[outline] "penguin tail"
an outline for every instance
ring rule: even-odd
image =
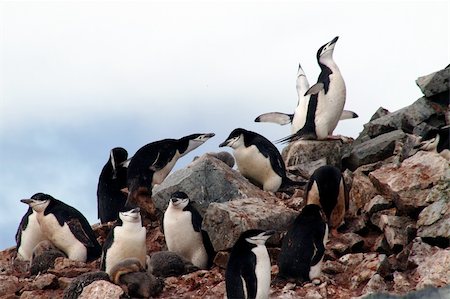
[[[302,188],[308,183],[304,181],[296,181],[292,180],[286,176],[286,177],[283,178],[282,183],[279,189],[281,191],[290,189],[295,188],[302,187]]]
[[[296,133],[274,141],[274,143],[280,144],[278,143],[284,144],[292,142],[300,139],[301,137]]]

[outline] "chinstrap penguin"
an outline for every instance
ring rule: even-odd
[[[299,65],[297,76],[297,80],[296,85],[298,97],[298,102],[294,114],[288,114],[280,112],[271,112],[260,115],[255,119],[255,122],[268,122],[275,123],[281,125],[285,125],[291,123],[291,134],[294,134],[298,131],[305,125],[310,97],[310,95],[305,95],[310,87],[307,77],[300,64]],[[343,110],[339,120],[344,120],[348,119],[357,118],[358,116],[355,112],[347,110]]]
[[[292,280],[300,282],[313,281],[321,276],[322,261],[324,256],[326,244],[328,240],[328,227],[322,215],[320,206],[314,204],[310,204],[305,206],[299,214],[283,239],[278,261],[279,272],[277,278],[281,280]]]
[[[315,204],[321,207],[326,217],[329,226],[333,235],[337,235],[337,228],[344,223],[344,219],[345,213],[348,208],[348,195],[344,179],[341,172],[337,167],[326,165],[315,170],[310,179],[306,188],[305,196],[307,205],[310,204]]]
[[[119,211],[124,207],[127,197],[121,190],[126,187],[127,168],[122,164],[127,160],[128,154],[126,150],[120,147],[116,147],[111,150],[109,159],[103,168],[99,177],[97,190],[98,210],[98,216],[101,222],[104,223],[117,220]]]
[[[207,232],[201,229],[202,222],[202,218],[198,211],[194,208],[187,194],[183,192],[176,192],[171,195],[168,207],[164,214],[163,221],[163,230],[168,250],[177,253],[195,266],[202,269],[206,269],[211,267],[215,254],[214,250]]]
[[[32,258],[33,251],[36,245],[37,245],[42,241],[46,239],[40,228],[37,218],[37,214],[30,206],[22,218],[18,228],[15,236],[17,252],[17,257],[19,260],[30,261]]]
[[[98,258],[101,253],[101,248],[90,225],[84,216],[76,209],[56,199],[49,195],[41,193],[37,193],[29,199],[23,199],[20,201],[27,204],[37,213],[36,217],[42,232],[47,239],[52,242],[55,246],[66,254],[69,259],[85,262],[89,262]]]
[[[304,126],[295,133],[279,140],[279,142],[289,142],[302,139],[324,140],[328,138],[333,138],[332,134],[343,112],[346,98],[346,90],[345,83],[338,67],[333,59],[333,53],[338,37],[335,38],[320,48],[317,53],[317,60],[321,70],[317,83],[308,89],[304,96],[309,96]]]
[[[257,229],[253,229],[242,233],[234,245],[229,258],[225,274],[227,298],[268,298],[269,296],[271,277],[271,263],[265,243],[270,236],[274,234],[274,231],[265,231]]]
[[[286,174],[286,170],[284,162],[278,150],[268,139],[257,133],[240,128],[236,128],[229,136],[219,147],[228,146],[232,148],[238,169],[242,175],[254,184],[266,191],[276,192],[281,186],[285,187],[294,185],[303,186],[303,182],[295,182],[289,179]]]
[[[146,256],[147,252],[146,247],[146,228],[142,226],[142,222],[139,208],[133,208],[125,206],[119,214],[119,222],[109,233],[104,243],[101,262],[101,269],[111,276],[112,274],[111,270],[124,259],[133,258],[138,259],[143,269],[146,265]]]

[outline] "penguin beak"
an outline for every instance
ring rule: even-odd
[[[203,135],[205,139],[207,139],[211,138],[215,136],[215,133],[207,133]]]
[[[23,203],[28,204],[28,205],[32,203],[34,201],[31,199],[21,199],[20,201]]]
[[[220,144],[219,143],[219,147],[224,147],[228,145],[229,140],[226,140]]]
[[[276,233],[275,232],[274,230],[273,230],[269,230],[265,232],[264,235],[267,236],[271,236]]]
[[[332,45],[336,43],[339,37],[340,36],[336,36],[333,40],[329,42],[329,45]]]
[[[140,212],[140,208],[138,207],[136,208],[135,208],[129,212],[133,213],[139,213]]]

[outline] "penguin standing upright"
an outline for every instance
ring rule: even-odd
[[[326,223],[322,217],[320,205],[310,204],[305,206],[299,214],[283,239],[278,261],[279,272],[278,279],[286,280],[291,279],[302,282],[313,280],[321,276],[321,268],[325,250],[325,246],[328,240],[328,228]]]
[[[124,259],[133,258],[137,259],[140,263],[142,268],[145,268],[146,262],[146,229],[142,226],[142,222],[139,208],[133,208],[123,207],[124,211],[119,212],[119,224],[114,227],[109,233],[104,243],[101,262],[101,269],[110,275],[112,274],[111,270]]]
[[[121,190],[126,187],[126,182],[127,168],[122,165],[127,160],[128,154],[126,150],[120,147],[116,147],[111,150],[109,159],[103,168],[99,177],[97,190],[98,210],[98,216],[101,222],[104,223],[117,220],[119,211],[124,207],[127,197]]]
[[[37,213],[30,207],[22,218],[15,236],[17,252],[17,256],[20,260],[29,261],[32,259],[33,250],[37,244],[46,239],[40,228],[39,224],[36,217]]]
[[[271,275],[271,267],[270,258],[265,243],[270,236],[274,234],[274,231],[265,231],[257,229],[253,229],[242,233],[234,245],[229,258],[225,275],[226,283],[226,288],[227,298],[269,298]]]
[[[89,262],[98,258],[101,253],[101,248],[90,225],[84,216],[76,209],[56,199],[49,195],[41,193],[37,193],[29,199],[22,199],[21,202],[28,204],[36,213],[36,217],[42,232],[46,238],[67,255],[69,259],[85,262]]]
[[[344,221],[345,212],[348,208],[348,195],[344,179],[340,170],[334,166],[326,165],[315,170],[310,179],[306,188],[305,196],[307,205],[310,204],[315,204],[321,207],[325,214],[330,228],[333,235],[337,235],[337,229]]]
[[[310,98],[310,94],[306,94],[310,86],[307,77],[300,64],[299,65],[297,76],[296,86],[298,97],[298,102],[294,114],[288,114],[280,112],[271,112],[260,115],[255,119],[255,122],[267,122],[276,123],[280,125],[285,125],[291,123],[291,134],[294,134],[302,128],[305,124],[308,110],[308,106]],[[347,110],[343,110],[339,120],[351,119],[352,118],[357,118],[358,116],[355,112]]]
[[[202,222],[202,218],[198,211],[194,208],[187,194],[183,192],[176,192],[172,194],[167,210],[164,212],[163,222],[163,230],[168,250],[176,253],[192,263],[195,266],[202,269],[206,269],[211,267],[215,254],[214,250],[207,232],[201,229]]]
[[[306,116],[306,120],[303,127],[293,134],[278,141],[283,142],[289,142],[301,139],[311,139],[324,140],[328,138],[332,138],[332,134],[337,124],[343,113],[346,97],[346,90],[345,83],[338,67],[333,59],[333,53],[338,37],[335,38],[320,48],[317,53],[317,60],[321,70],[317,83],[310,87],[304,96],[310,96]]]
[[[233,130],[227,139],[218,146],[228,146],[234,149],[234,155],[239,170],[241,174],[254,184],[259,186],[266,191],[276,192],[281,186],[296,185],[300,186],[304,183],[291,181],[286,175],[286,170],[284,162],[278,150],[269,140],[257,133],[240,128]]]
[[[139,184],[151,189],[156,184],[161,184],[170,172],[178,159],[201,145],[216,134],[213,133],[209,133],[205,134],[194,134],[183,137],[179,139],[166,139],[150,143],[140,148],[129,161],[127,176],[127,183],[128,187],[135,181],[139,181]]]

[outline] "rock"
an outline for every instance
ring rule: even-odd
[[[427,205],[425,200],[430,192],[430,187],[437,184],[441,179],[450,180],[450,170],[448,161],[436,153],[420,151],[415,155],[407,159],[401,163],[400,168],[393,165],[386,165],[370,173],[369,177],[374,185],[380,192],[383,195],[394,200],[395,205],[401,213],[407,214],[411,213],[415,213]]]
[[[289,166],[286,168],[287,172],[297,176],[303,179],[309,179],[310,177],[317,168],[327,165],[327,160],[325,157],[318,160],[312,161],[306,161],[300,164],[294,165]],[[299,182],[299,179],[294,180]]]
[[[351,252],[355,252],[359,251],[363,248],[364,244],[364,239],[360,236],[354,233],[347,233],[339,235],[337,238],[330,240],[330,241],[327,245],[327,247],[331,249],[334,252],[339,255],[343,255]]]
[[[372,121],[379,118],[387,115],[391,113],[386,109],[382,107],[379,107],[375,113],[374,113],[370,119],[370,121]]]
[[[58,279],[55,275],[51,274],[45,274],[41,275],[37,275],[32,284],[32,288],[35,289],[42,289],[40,290],[47,289],[57,289],[59,286]]]
[[[61,298],[61,290],[57,289],[59,290],[41,290],[25,291],[21,294],[20,299],[40,299],[57,298]]]
[[[0,275],[0,296],[8,295],[9,294],[13,294],[17,291],[18,291],[20,287],[18,278],[13,276]]]
[[[368,253],[357,253],[353,254],[347,254],[341,257],[338,261],[345,266],[347,270],[345,276],[346,274],[347,279],[350,278],[350,288],[354,290],[362,286],[366,283],[376,274],[382,263],[386,260],[386,256],[384,254]]]
[[[153,187],[153,199],[157,208],[161,211],[165,211],[172,193],[178,191],[183,191],[187,193],[191,200],[195,202],[194,206],[199,210],[200,214],[204,214],[209,204],[215,202],[225,202],[235,199],[253,197],[266,197],[267,193],[252,184],[237,171],[232,169],[221,161],[213,157],[207,155],[203,155],[193,162],[187,167],[176,171],[168,176],[161,185]]]
[[[58,277],[58,283],[61,289],[66,289],[72,282],[75,278],[60,277],[59,279]]]
[[[102,271],[93,272],[82,274],[71,281],[70,285],[64,290],[64,299],[77,299],[80,294],[82,293],[84,288],[94,282],[100,280],[109,281],[109,277],[107,273]]]
[[[395,271],[393,275],[394,276],[393,281],[394,281],[394,285],[393,289],[396,294],[404,294],[411,290],[411,285],[408,280],[405,274],[400,272]]]
[[[381,231],[383,231],[384,225],[381,221],[381,218],[383,215],[394,216],[397,214],[397,210],[396,208],[392,208],[387,210],[382,210],[378,212],[373,213],[370,218],[370,222],[375,226]]]
[[[207,155],[216,158],[223,162],[231,168],[233,168],[235,164],[235,160],[233,156],[233,155],[228,152],[224,151],[220,151],[222,152],[210,152],[205,154]],[[200,157],[196,156],[193,161],[197,160]]]
[[[283,231],[287,230],[288,225],[293,222],[298,213],[292,210],[267,199],[257,198],[249,198],[236,200],[225,203],[212,203],[206,212],[203,222],[203,227],[208,233],[215,250],[217,251],[226,250],[232,247],[242,232],[252,228],[269,229],[279,231]]]
[[[378,274],[374,274],[370,279],[366,285],[363,290],[363,293],[367,294],[369,293],[384,292],[388,290],[387,284],[386,283],[383,278]]]
[[[444,200],[450,198],[450,181],[444,181],[446,180],[438,182],[435,186],[434,185],[431,189],[427,196],[427,197],[425,201],[427,203],[432,203],[440,200]]]
[[[101,299],[108,298],[115,299],[113,298],[119,299],[124,293],[121,287],[114,284],[110,282],[103,280],[98,280],[93,282],[84,288],[78,299]]]
[[[184,259],[180,256],[174,252],[166,251],[160,251],[152,254],[149,260],[148,267],[148,271],[152,274],[158,277],[162,277],[175,276],[180,275],[198,270],[198,268],[193,265],[188,261]]]
[[[448,93],[450,89],[450,68],[446,68],[436,72],[432,73],[428,75],[420,77],[416,80],[416,83],[426,97],[431,97],[438,94],[447,92],[447,101],[449,97]]]
[[[361,214],[362,209],[372,198],[378,194],[378,192],[373,185],[368,176],[364,174],[360,169],[354,172],[353,176],[352,187],[349,193],[349,209],[347,213],[352,216],[355,217]]]
[[[372,251],[385,254],[389,254],[392,252],[390,247],[385,238],[384,233],[376,238],[375,242],[372,247]]]
[[[445,248],[450,245],[450,197],[445,198],[435,202],[421,211],[418,218],[417,224],[418,228],[417,235],[423,239],[427,243]]]
[[[353,171],[354,170],[363,165],[372,163],[383,160],[389,157],[393,154],[395,146],[395,142],[403,139],[407,136],[402,130],[396,130],[391,132],[378,136],[353,147],[349,156],[343,160],[343,165]]]
[[[394,203],[390,200],[386,199],[382,196],[381,195],[377,195],[371,199],[364,207],[363,211],[368,214],[370,215],[374,213],[379,211],[388,209],[392,207]]]
[[[42,252],[41,254],[35,256],[33,252],[33,258],[31,262],[30,271],[31,275],[36,275],[39,273],[46,273],[48,269],[53,268],[55,263],[56,258],[61,257],[66,257],[64,253],[62,251],[53,249],[51,250]]]
[[[390,247],[392,251],[396,253],[400,252],[403,248],[405,246],[412,240],[415,235],[415,225],[411,219],[407,217],[403,217],[386,215],[381,215],[380,220],[380,227],[384,233],[386,240]]]
[[[214,259],[214,264],[218,266],[223,269],[226,269],[230,253],[226,251],[218,251]],[[273,265],[273,262],[272,263]]]
[[[119,279],[121,284],[126,286],[127,293],[130,297],[147,298],[156,296],[161,292],[164,287],[164,283],[162,279],[156,277],[149,273],[145,272],[133,272],[122,275]]]
[[[300,140],[291,143],[282,150],[282,155],[284,162],[285,160],[286,167],[295,166],[297,165],[301,168],[306,168],[311,175],[314,170],[313,167],[320,166],[324,163],[327,165],[333,165],[341,169],[341,161],[343,156],[347,155],[350,151],[351,145],[353,141],[352,138],[344,141],[342,140],[321,141],[307,140]],[[321,161],[319,162],[313,162],[315,161]],[[324,158],[327,160],[322,160]]]
[[[323,272],[332,275],[345,272],[346,269],[344,265],[338,262],[339,261],[325,260],[327,261],[323,262],[322,269]]]

